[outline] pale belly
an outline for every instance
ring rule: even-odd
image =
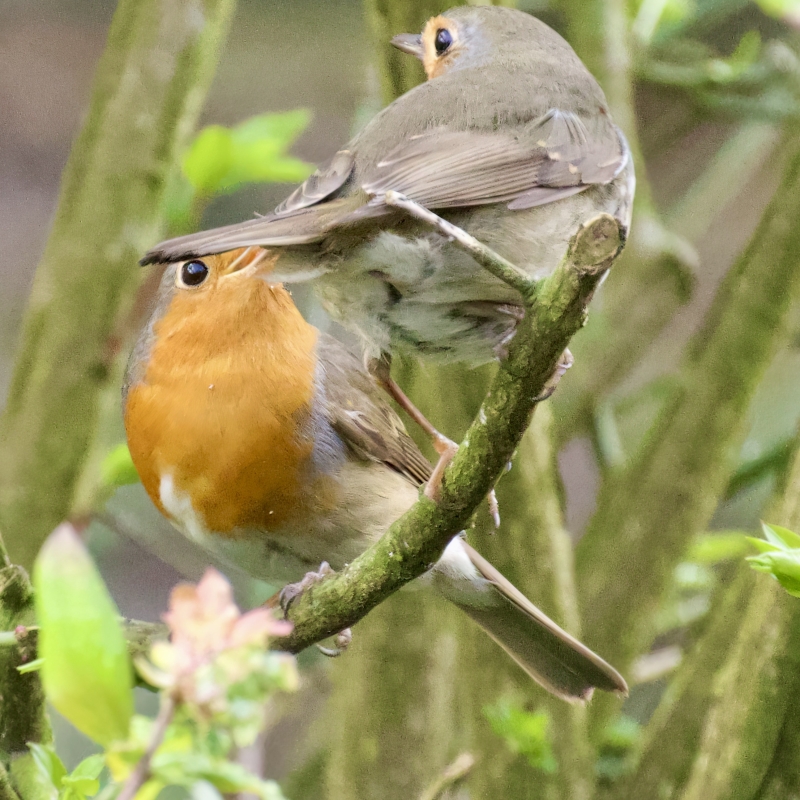
[[[359,555],[417,500],[418,490],[403,477],[386,466],[377,463],[345,462],[336,476],[338,494],[336,506],[323,513],[316,513],[311,517],[301,513],[296,521],[290,520],[279,528],[271,531],[239,529],[223,534],[209,530],[194,509],[188,496],[177,490],[169,473],[161,477],[160,500],[175,527],[209,553],[222,565],[229,565],[254,577],[277,585],[297,581],[308,571],[316,571],[324,560],[335,570],[340,569]]]
[[[439,362],[464,361],[475,366],[501,357],[514,332],[520,309],[520,297],[444,237],[426,228],[410,228],[401,232],[383,231],[363,246],[352,250],[315,284],[324,306],[333,317],[360,335],[370,356],[400,348]],[[633,169],[627,169],[610,185],[593,187],[569,198],[523,211],[510,212],[503,206],[489,206],[446,214],[448,218],[537,279],[550,275],[566,252],[569,241],[581,225],[601,212],[613,215],[627,229],[630,223],[634,186]]]

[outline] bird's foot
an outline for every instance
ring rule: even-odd
[[[330,658],[334,658],[339,656],[347,650],[352,640],[352,632],[350,628],[346,628],[334,637],[334,646],[329,648],[319,644],[316,645],[317,649],[324,655]]]
[[[291,606],[303,593],[314,585],[335,572],[326,561],[322,563],[316,572],[310,571],[299,581],[295,583],[290,583],[283,587],[278,594],[278,601],[281,609],[286,617]]]
[[[554,393],[561,378],[574,364],[574,357],[569,349],[565,349],[560,358],[551,376],[545,385],[545,387],[541,394],[537,397],[535,402],[541,402],[549,398]]]
[[[286,617],[293,602],[307,590],[335,572],[326,561],[321,563],[319,570],[307,572],[300,581],[286,585],[277,595],[278,604]],[[352,640],[352,632],[349,627],[334,636],[334,646],[330,648],[319,644],[315,645],[319,651],[329,658],[337,657],[346,651]],[[267,604],[275,605],[272,600]]]
[[[439,458],[424,489],[425,496],[437,503],[440,498],[443,473],[458,451],[458,445],[437,431],[433,441],[433,445],[439,455]],[[496,528],[500,526],[499,506],[494,488],[487,495],[490,514]]]

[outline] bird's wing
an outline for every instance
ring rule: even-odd
[[[277,207],[273,213],[242,222],[164,241],[148,252],[139,263],[143,265],[182,260],[223,252],[231,249],[256,245],[271,247],[304,245],[320,241],[331,227],[335,227],[339,218],[365,202],[363,197],[324,202],[341,189],[353,173],[354,157],[349,150],[341,150],[325,165],[319,168]]]
[[[381,462],[403,475],[416,485],[423,485],[431,475],[431,465],[408,434],[400,418],[392,408],[378,384],[365,370],[357,358],[334,338],[321,333],[318,343],[319,362],[323,370],[321,378],[326,399],[326,415],[331,426],[353,452],[364,460]]]
[[[373,197],[372,205],[381,205],[384,192],[391,190],[404,194],[423,206],[433,209],[460,207],[507,202],[510,209],[521,209],[544,204],[581,191],[593,184],[610,182],[624,167],[628,158],[628,148],[620,132],[610,124],[599,126],[596,133],[591,135],[581,118],[570,112],[552,109],[529,127],[515,131],[452,131],[442,128],[409,139],[386,156],[363,182],[362,188]]]
[[[162,242],[143,256],[142,264],[179,261],[248,246],[279,247],[311,244],[322,241],[334,230],[389,213],[397,213],[381,199],[387,190],[396,190],[432,210],[507,202],[510,209],[517,210],[550,203],[583,190],[592,184],[609,182],[623,169],[629,156],[627,145],[621,133],[609,123],[591,135],[579,117],[570,112],[552,110],[516,134],[506,132],[450,131],[443,127],[408,139],[389,153],[353,187],[354,155],[345,149],[336,154],[329,164],[310,177],[270,215]],[[295,272],[278,277],[282,280],[302,280],[311,276]]]
[[[366,196],[359,194],[306,207],[299,207],[293,212],[280,215],[275,213],[234,224],[166,240],[148,251],[140,261],[141,265],[173,262],[215,254],[242,247],[256,246],[271,247],[298,246],[320,242],[327,234],[344,220],[348,220],[357,208],[366,207]],[[293,280],[302,280],[309,276],[293,275]],[[373,214],[378,215],[382,212],[376,210]]]
[[[320,167],[280,204],[275,209],[274,216],[280,217],[317,204],[329,198],[345,184],[353,172],[355,160],[351,151],[345,149],[337,152],[328,163]]]

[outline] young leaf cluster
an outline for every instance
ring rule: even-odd
[[[762,523],[765,540],[748,536],[748,541],[759,551],[758,555],[746,557],[752,569],[770,574],[774,577],[789,594],[795,597],[800,597],[800,535],[780,526]]]

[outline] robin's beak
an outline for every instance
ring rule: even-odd
[[[410,54],[422,60],[424,51],[423,52],[422,37],[420,34],[398,34],[391,39],[391,44],[403,52]]]

